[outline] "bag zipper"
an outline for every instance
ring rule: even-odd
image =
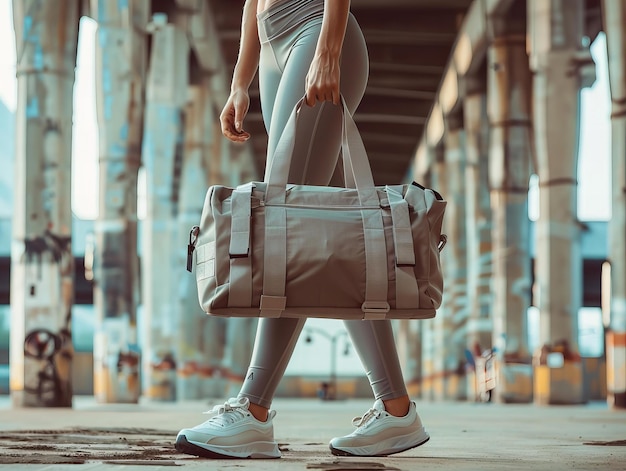
[[[188,247],[186,268],[188,272],[192,272],[193,257],[193,253],[195,249],[198,240],[198,236],[200,228],[195,224],[190,231]]]
[[[267,204],[260,200],[258,207],[280,207],[302,209],[336,210],[366,210],[389,209],[390,206],[383,205],[373,206],[375,205],[367,206],[336,205],[326,205],[322,206],[316,205],[292,204],[288,203],[280,204]]]

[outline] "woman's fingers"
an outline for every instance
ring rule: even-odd
[[[236,142],[245,142],[250,138],[250,134],[242,129],[241,131],[237,131],[234,124],[233,120],[221,121],[221,126],[222,134],[230,140]]]
[[[243,130],[243,121],[247,112],[248,107],[248,103],[246,100],[239,98],[240,99],[230,97],[220,116],[220,121],[222,134],[230,140],[234,142],[245,142],[250,138],[250,134]]]
[[[314,106],[318,102],[324,102],[326,101],[331,102],[335,105],[339,103],[339,88],[336,86],[331,86],[321,87],[309,86],[306,91],[306,95],[305,102],[308,106]]]
[[[244,129],[242,124],[244,118],[247,113],[248,108],[248,104],[241,99],[239,99],[234,101],[234,127],[236,132],[240,133]]]
[[[238,133],[231,131],[233,130],[228,130],[224,132],[223,131],[223,135],[233,142],[243,142],[247,141],[250,137],[250,135],[247,131],[242,131]]]
[[[307,80],[306,85],[306,96],[305,103],[309,106],[313,106],[318,102],[323,102],[327,101],[335,104],[339,104],[339,98],[340,94],[338,81],[328,77],[319,77],[318,80]]]
[[[306,92],[305,104],[311,107],[315,105],[317,99],[316,95],[314,91],[310,89],[309,88]]]

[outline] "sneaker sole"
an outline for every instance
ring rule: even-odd
[[[281,455],[277,445],[274,445],[274,450],[263,452],[239,452],[231,450],[221,449],[218,447],[214,447],[213,449],[209,449],[189,441],[187,439],[183,434],[177,437],[175,445],[175,449],[182,453],[206,458],[217,459],[273,459],[280,458]]]
[[[416,448],[424,444],[429,441],[430,437],[427,435],[425,439],[421,441],[416,444],[403,448],[395,450],[380,453],[364,454],[353,453],[349,451],[333,447],[331,443],[329,446],[332,454],[336,456],[344,456],[377,457],[382,457],[403,452],[412,449]]]

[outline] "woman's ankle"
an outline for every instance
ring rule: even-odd
[[[262,422],[266,422],[268,418],[269,409],[254,403],[249,403],[249,407],[248,408],[249,410],[256,419]]]
[[[409,411],[410,401],[409,397],[410,396],[406,395],[401,397],[387,400],[382,400],[385,406],[385,410],[390,414],[397,417],[402,417],[406,416]]]

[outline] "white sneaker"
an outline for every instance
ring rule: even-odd
[[[249,410],[249,398],[231,398],[226,403],[214,407],[209,413],[217,414],[201,424],[189,429],[183,429],[178,434],[175,447],[179,452],[209,458],[279,458],[281,454],[273,435],[273,427],[272,420],[276,414],[274,410],[269,411],[268,419],[265,423],[257,420]]]
[[[396,417],[386,412],[382,400],[376,400],[373,406],[364,416],[353,419],[353,425],[358,427],[348,436],[333,438],[330,443],[330,449],[333,455],[346,456],[384,456],[404,451],[421,445],[427,442],[430,437],[425,430],[417,413],[415,403],[411,402],[407,415],[403,417]]]

